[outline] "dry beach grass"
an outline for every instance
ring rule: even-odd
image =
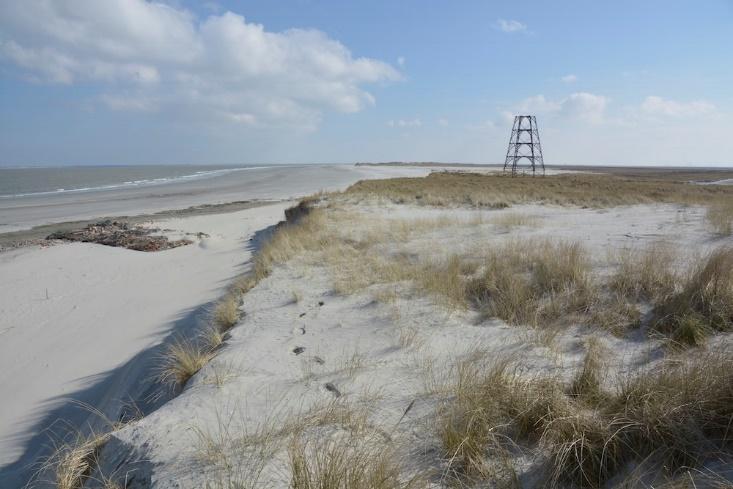
[[[658,203],[670,203],[707,205],[719,203],[729,210],[733,192],[730,185],[701,185],[685,180],[679,180],[653,175],[643,178],[609,174],[570,174],[550,175],[540,178],[514,178],[500,173],[486,174],[451,172],[435,172],[424,178],[397,178],[385,180],[364,180],[353,185],[345,193],[346,197],[356,199],[379,198],[402,204],[441,206],[462,206],[500,208],[515,204],[535,202],[546,204],[586,206],[595,208],[623,205]]]
[[[198,461],[216,470],[207,485],[220,488],[281,487],[304,489],[523,487],[688,487],[727,483],[729,475],[715,469],[711,462],[729,463],[733,458],[733,361],[728,334],[733,328],[733,249],[721,230],[709,234],[710,250],[696,256],[666,240],[618,239],[623,245],[599,254],[602,244],[552,234],[559,224],[546,214],[539,218],[535,210],[499,210],[528,202],[569,207],[587,206],[585,220],[604,207],[664,203],[693,207],[722,205],[733,197],[729,188],[645,175],[640,179],[617,175],[562,175],[537,179],[439,172],[426,178],[360,182],[343,193],[318,195],[293,208],[256,255],[252,275],[240,278],[215,308],[204,337],[170,346],[159,379],[180,389],[215,356],[227,354],[228,336],[247,326],[253,334],[235,344],[240,348],[264,330],[278,330],[275,346],[306,344],[312,329],[335,319],[323,311],[334,302],[342,305],[335,325],[328,324],[326,345],[348,345],[341,355],[309,345],[297,359],[302,369],[283,381],[300,392],[329,396],[331,402],[277,417],[254,428],[236,430],[226,421],[210,432],[198,431]],[[344,344],[350,321],[363,328],[355,338],[377,338],[384,324],[391,324],[390,343]],[[241,315],[240,297],[259,293],[258,298],[276,297],[255,315]],[[450,350],[446,337],[463,348]],[[318,287],[326,287],[327,295],[313,295]],[[279,317],[272,309],[291,311]],[[370,395],[356,394],[374,387]]]
[[[513,469],[507,461],[512,451],[538,446],[545,461],[545,477],[549,487],[600,487],[632,460],[643,461],[653,457],[670,472],[691,466],[707,457],[713,457],[731,443],[730,421],[733,414],[733,378],[731,372],[733,356],[729,350],[709,352],[703,355],[666,361],[652,369],[630,376],[622,381],[617,391],[604,391],[598,379],[600,372],[597,347],[589,347],[585,362],[569,389],[556,377],[522,375],[507,361],[482,362],[474,361],[459,368],[451,399],[440,415],[439,432],[447,458],[451,461],[449,474],[460,481],[489,481],[513,479]]]
[[[723,451],[730,441],[729,424],[733,418],[729,351],[709,351],[695,358],[673,359],[616,383],[616,392],[604,385],[606,349],[597,339],[590,338],[583,361],[570,384],[557,377],[520,375],[506,363],[461,365],[450,402],[440,413],[439,432],[449,464],[446,475],[462,484],[489,480],[498,487],[520,487],[510,461],[518,446],[532,444],[552,454],[547,460],[545,480],[551,486],[600,487],[635,459],[638,463],[653,458],[671,475]],[[607,259],[612,273],[598,276],[585,249],[578,243],[548,240],[510,243],[469,256],[451,255],[444,258],[371,255],[369,251],[390,240],[395,223],[361,223],[376,229],[366,240],[349,232],[350,226],[338,220],[339,213],[328,206],[312,210],[296,227],[283,227],[270,243],[262,270],[304,253],[317,253],[324,263],[331,264],[337,291],[350,294],[380,283],[409,283],[419,291],[443,298],[450,307],[475,308],[485,317],[497,317],[511,324],[545,327],[552,322],[571,323],[616,314],[624,325],[609,328],[620,334],[639,325],[638,304],[653,304],[653,330],[664,334],[677,344],[701,345],[711,331],[730,331],[733,271],[730,248],[724,247],[684,265],[671,247],[655,242],[643,248],[628,248]],[[528,179],[516,183],[499,176],[435,174],[425,180],[361,182],[331,201],[338,203],[360,197],[387,198],[399,204],[484,206],[500,208],[506,203],[534,201],[566,205],[602,206],[662,202],[690,205],[724,202],[731,197],[729,189],[705,187],[679,182],[633,181],[603,176],[562,176],[548,182]],[[535,223],[512,214],[494,222],[506,228]],[[414,226],[413,234],[442,225],[434,222],[431,226]],[[338,286],[339,281],[349,283],[350,287]]]

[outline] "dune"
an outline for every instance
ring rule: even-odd
[[[139,409],[149,411],[165,402],[165,398],[150,399],[149,387],[163,345],[177,335],[185,335],[207,319],[210,309],[235,277],[250,270],[252,251],[274,225],[284,218],[283,212],[292,202],[256,202],[253,207],[234,212],[161,218],[146,225],[163,229],[174,239],[185,237],[193,241],[192,245],[151,253],[85,243],[24,247],[0,253],[0,392],[4,392],[0,410],[0,487],[22,487],[52,445],[60,443],[66,434],[100,429]],[[0,216],[18,228],[66,219],[89,218],[108,212],[122,215],[206,203],[234,197],[238,199],[265,198],[277,199],[314,192],[324,188],[340,188],[361,178],[379,178],[402,174],[424,174],[427,170],[363,168],[350,166],[297,169],[289,173],[283,168],[262,172],[246,184],[238,180],[238,191],[229,183],[218,182],[202,196],[192,198],[186,188],[167,187],[157,196],[144,196],[137,188],[122,196],[113,195],[108,202],[102,193],[64,197],[69,202],[35,202],[29,207],[4,201]]]
[[[0,465],[15,462],[29,438],[59,419],[74,426],[92,414],[75,403],[84,403],[109,416],[118,416],[119,404],[135,396],[135,384],[140,383],[155,354],[155,346],[174,330],[183,333],[203,317],[209,304],[217,299],[223,287],[246,268],[252,248],[250,241],[256,231],[265,229],[280,220],[287,204],[279,203],[227,214],[174,219],[156,224],[179,231],[207,233],[210,237],[198,239],[191,245],[155,253],[147,253],[91,244],[78,243],[40,248],[15,250],[0,254],[2,313],[0,352],[3,362],[0,380],[4,392],[10,393],[0,405]],[[30,451],[16,466],[36,459],[31,446]],[[8,471],[6,467],[2,472],[4,481]]]
[[[16,487],[26,480],[50,437],[62,447],[35,480],[39,487],[55,487],[54,478],[67,477],[68,487],[185,488],[323,487],[326,481],[348,489],[476,487],[645,487],[692,478],[701,487],[730,481],[731,451],[716,444],[729,433],[733,281],[733,242],[721,223],[730,223],[730,187],[694,185],[646,178],[565,173],[536,179],[511,179],[494,174],[438,173],[427,177],[361,181],[343,192],[320,193],[300,201],[272,203],[228,213],[171,218],[151,223],[172,239],[190,238],[193,244],[150,254],[83,243],[18,249],[0,254],[3,302],[0,388],[15,395],[2,405],[3,486]]]

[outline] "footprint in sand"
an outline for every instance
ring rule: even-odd
[[[324,386],[326,390],[330,392],[337,398],[341,397],[341,393],[336,386],[332,383],[328,382]]]

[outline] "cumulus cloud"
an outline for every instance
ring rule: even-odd
[[[575,83],[578,79],[576,75],[574,74],[569,74],[562,77],[561,76],[561,80],[565,83]]]
[[[551,115],[594,123],[599,123],[603,121],[605,112],[609,101],[607,97],[584,92],[576,92],[562,99],[555,100],[547,99],[543,94],[527,98],[520,102],[510,111],[506,111],[502,114],[505,120],[513,120],[514,114],[536,114]]]
[[[544,95],[538,95],[529,97],[521,101],[516,107],[518,112],[534,112],[545,113],[558,111],[561,107],[561,102],[546,99]]]
[[[654,116],[677,117],[687,117],[708,114],[714,112],[716,108],[714,105],[705,101],[694,101],[685,103],[672,100],[664,99],[658,96],[647,96],[641,105],[641,110],[644,114]]]
[[[498,29],[504,32],[510,33],[517,32],[527,32],[527,25],[515,20],[498,19],[495,25]]]
[[[561,102],[561,111],[564,115],[596,123],[601,122],[608,104],[608,97],[582,92],[572,94]]]
[[[186,110],[192,115],[254,125],[292,125],[311,128],[318,122],[323,111],[356,112],[374,103],[374,97],[363,88],[364,84],[400,80],[401,74],[388,64],[378,60],[353,56],[343,44],[316,30],[291,29],[281,32],[268,32],[262,25],[249,22],[242,16],[229,12],[201,19],[185,9],[143,0],[65,0],[25,0],[21,2],[0,2],[0,59],[18,66],[29,78],[42,82],[64,84],[92,82],[101,84],[105,93],[99,100],[112,110],[163,110],[173,107]]]

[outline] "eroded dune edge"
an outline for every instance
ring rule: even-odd
[[[60,487],[364,488],[513,487],[694,487],[727,487],[731,482],[733,422],[733,239],[731,233],[733,190],[727,186],[702,186],[669,177],[565,174],[535,179],[453,172],[357,183],[344,192],[315,194],[287,212],[288,220],[276,228],[257,252],[252,272],[234,282],[199,331],[169,344],[160,360],[156,380],[161,390],[175,397],[147,415],[112,422],[110,428],[63,446],[44,473]]]

